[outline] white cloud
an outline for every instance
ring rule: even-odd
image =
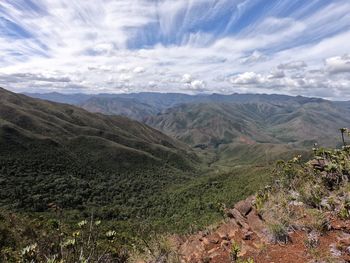
[[[153,81],[149,81],[148,84],[149,87],[153,88],[157,87],[157,83]]]
[[[268,76],[268,79],[277,79],[284,78],[285,76],[285,72],[282,70],[277,69],[273,69]]]
[[[342,73],[346,73],[344,72],[350,73],[350,55],[348,54],[344,54],[346,55],[333,57],[326,59],[325,63],[326,65],[326,69],[329,73],[333,74]]]
[[[204,80],[194,79],[192,75],[187,73],[185,74],[183,74],[183,75],[180,82],[184,83],[184,87],[189,90],[192,91],[196,91],[200,92],[201,91],[205,91],[206,89],[206,85],[207,85],[205,81]]]
[[[348,72],[348,57],[350,53],[350,46],[345,44],[350,38],[350,3],[344,0],[330,1],[318,7],[316,1],[306,1],[293,11],[288,12],[288,17],[283,17],[290,6],[290,1],[285,0],[273,2],[262,0],[180,0],[176,1],[122,0],[118,1],[102,0],[98,2],[90,0],[41,0],[33,1],[43,12],[28,8],[28,2],[23,0],[2,0],[0,4],[0,16],[26,31],[31,36],[23,39],[13,30],[9,33],[18,35],[10,38],[5,34],[12,28],[0,25],[0,85],[20,92],[31,86],[40,90],[75,91],[81,88],[83,92],[132,92],[152,90],[175,92],[270,92],[317,95],[333,92],[333,97],[344,92],[349,80],[343,73]],[[241,19],[248,15],[249,10],[265,2],[269,2],[269,8],[253,17],[248,25],[239,29]]]
[[[307,64],[303,61],[291,61],[289,62],[280,64],[276,67],[279,69],[286,70],[297,70],[302,69],[307,67]]]
[[[267,60],[267,56],[265,56],[262,52],[255,50],[254,51],[254,52],[247,56],[243,57],[240,59],[240,63],[245,64],[252,64],[258,62],[264,61]]]
[[[118,65],[116,69],[117,72],[126,72],[130,71],[130,68],[125,65]]]
[[[132,77],[130,74],[123,74],[125,73],[121,74],[119,77],[119,80],[122,82],[127,82],[131,81]]]
[[[254,72],[247,72],[243,73],[231,78],[230,82],[233,84],[240,85],[244,85],[259,84],[264,82],[264,79],[262,75]]]
[[[145,68],[138,66],[139,67],[135,67],[133,71],[135,73],[144,73],[145,72]]]
[[[185,74],[182,76],[182,80],[180,80],[184,83],[190,83],[194,80],[193,79],[191,75],[192,74]]]
[[[202,91],[206,88],[206,83],[202,80],[195,80],[191,82],[190,85],[191,89],[195,90]]]

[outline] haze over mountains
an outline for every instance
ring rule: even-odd
[[[194,147],[216,147],[233,143],[253,144],[258,143],[286,144],[297,147],[311,147],[315,142],[329,146],[334,144],[338,137],[338,132],[334,127],[345,127],[349,122],[349,102],[335,102],[322,99],[297,96],[254,94],[239,94],[223,95],[219,94],[203,95],[191,95],[172,93],[146,93],[85,95],[79,97],[79,94],[67,95],[56,93],[48,94],[27,94],[35,97],[75,104],[89,111],[102,113],[110,115],[122,115],[145,123],[181,140]]]

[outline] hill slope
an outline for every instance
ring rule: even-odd
[[[73,106],[43,101],[16,94],[0,89],[0,179],[2,187],[0,205],[10,208],[40,211],[46,210],[49,203],[54,203],[64,208],[83,209],[97,205],[113,205],[113,210],[110,214],[122,218],[126,218],[135,210],[142,214],[141,207],[145,200],[162,191],[170,185],[186,181],[189,175],[188,171],[193,171],[197,158],[185,145],[143,124],[121,117],[116,116],[110,117],[98,114],[93,114]]]
[[[301,101],[296,100],[276,102],[219,103],[206,103],[184,104],[164,111],[156,116],[152,116],[146,119],[146,123],[194,146],[199,145],[218,147],[220,145],[226,145],[232,143],[241,143],[250,144],[261,143],[288,144],[298,146],[311,146],[313,142],[318,142],[324,145],[333,145],[338,140],[337,127],[346,127],[350,121],[349,109],[338,107],[334,104],[330,102],[321,100],[317,101],[312,99]]]
[[[79,106],[91,112],[96,112],[111,115],[119,115],[134,119],[139,121],[143,121],[147,116],[155,115],[159,112],[158,108],[142,102],[132,98],[125,98],[93,97],[79,104]]]
[[[311,262],[350,262],[349,248],[350,214],[349,178],[350,170],[350,149],[347,145],[341,149],[332,149],[318,148],[314,149],[315,156],[309,161],[304,163],[297,157],[285,162],[279,161],[273,173],[275,181],[265,187],[253,196],[237,203],[231,208],[225,210],[226,218],[220,223],[196,234],[172,238],[174,246],[173,248],[184,262],[199,262],[208,261],[216,263],[245,262],[282,262],[298,263]]]
[[[63,94],[52,92],[54,93],[24,93],[27,95],[33,97],[61,103],[67,103],[80,106],[92,112],[98,112],[106,114],[112,114],[123,115],[134,119],[141,120],[140,117],[158,114],[166,109],[178,106],[182,104],[203,103],[276,103],[281,105],[286,104],[298,105],[303,103],[312,101],[317,102],[322,102],[322,99],[308,98],[299,96],[295,97],[291,96],[274,94],[270,95],[264,94],[232,94],[228,95],[218,94],[206,94],[190,95],[178,93],[165,93],[147,92],[124,94]],[[346,103],[338,103],[344,106],[349,105]]]
[[[68,101],[74,101],[82,107],[90,111],[103,113],[111,115],[123,115],[146,123],[178,138],[192,145],[209,146],[223,145],[238,141],[242,142],[259,142],[292,144],[300,146],[311,146],[315,141],[328,146],[334,146],[334,142],[337,137],[334,128],[346,126],[349,122],[350,102],[332,102],[321,99],[296,96],[256,94],[238,94],[224,95],[220,94],[202,95],[191,95],[172,93],[144,93],[118,94],[103,94],[78,96],[78,94],[66,95],[60,94],[30,94],[34,96],[38,96],[53,100],[59,100],[63,98]]]

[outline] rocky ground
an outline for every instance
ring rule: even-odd
[[[225,220],[215,226],[210,227],[198,233],[180,236],[178,235],[170,237],[171,249],[159,249],[159,256],[144,262],[159,263],[171,262],[196,263],[289,263],[339,263],[350,262],[350,147],[344,143],[343,149],[328,149],[313,147],[314,158],[307,162],[302,162],[300,155],[288,161],[278,161],[273,172],[275,180],[253,196],[237,203],[230,209],[225,209]],[[341,129],[342,133],[350,133],[347,129]]]
[[[315,262],[350,262],[350,220],[340,220],[336,218],[331,213],[325,214],[328,221],[327,231],[321,234],[316,231],[311,231],[302,227],[302,224],[298,225],[299,222],[310,220],[306,215],[302,215],[300,219],[293,228],[288,229],[287,235],[280,237],[273,236],[268,228],[267,224],[263,217],[259,215],[253,205],[255,199],[251,197],[236,204],[234,208],[227,211],[228,218],[214,230],[202,231],[193,235],[182,237],[177,236],[172,239],[180,256],[181,262],[190,262],[194,263],[205,262],[221,263],[236,262],[254,262],[265,263],[280,262],[286,263],[291,262],[296,263]],[[302,211],[302,204],[290,203],[290,209],[298,212]]]

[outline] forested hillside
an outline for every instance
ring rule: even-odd
[[[164,111],[156,116],[152,116],[146,119],[146,123],[178,138],[183,141],[193,146],[200,145],[216,147],[226,144],[244,142],[248,144],[261,143],[271,143],[286,144],[298,146],[311,146],[316,142],[323,145],[333,145],[337,137],[337,132],[331,127],[342,127],[350,122],[348,109],[337,107],[332,102],[324,101],[314,101],[312,99],[301,102],[296,101],[286,102],[258,102],[236,103],[207,103],[185,104]]]
[[[111,216],[121,219],[127,218],[134,213],[147,217],[146,209],[148,200],[168,187],[183,182],[192,177],[198,163],[198,157],[185,145],[143,124],[121,117],[110,117],[90,113],[77,107],[43,101],[12,93],[1,88],[0,93],[0,148],[1,206],[10,209],[32,211],[46,211],[52,203],[62,208],[84,210],[88,209],[92,206],[110,206]]]

